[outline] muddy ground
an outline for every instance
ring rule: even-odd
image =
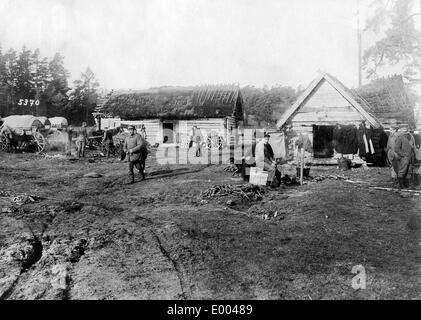
[[[147,161],[147,180],[127,185],[127,163],[90,156],[86,159],[50,158],[33,154],[0,154],[0,299],[419,299],[421,272],[421,196],[370,189],[369,186],[389,186],[387,168],[358,169],[342,172],[333,167],[312,167],[310,175],[344,175],[356,183],[331,178],[301,186],[284,186],[278,189],[267,189],[261,201],[249,200],[238,195],[202,199],[200,193],[213,185],[242,184],[240,179],[223,170],[224,165],[158,165],[152,152]],[[366,273],[366,289],[352,289],[352,267],[362,264]],[[95,178],[82,176],[93,171],[103,176]]]

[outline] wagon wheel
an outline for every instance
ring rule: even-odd
[[[3,151],[8,151],[9,147],[8,149],[8,142],[6,137],[3,133],[0,137],[0,150]]]
[[[41,133],[37,132],[36,131],[33,135],[35,143],[36,151],[38,153],[42,152],[44,149],[47,143],[46,139],[45,138]]]

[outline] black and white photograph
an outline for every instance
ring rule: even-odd
[[[259,310],[253,302],[289,300],[421,300],[421,0],[0,0],[0,300],[106,300],[167,301],[158,314],[174,318],[252,317]]]

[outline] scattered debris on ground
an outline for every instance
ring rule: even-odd
[[[311,171],[314,177],[321,175],[329,180],[323,183],[304,180],[307,186],[294,186],[296,167],[282,171],[283,179],[290,172],[290,178],[285,178],[280,188],[256,187],[263,199],[257,202],[248,201],[239,190],[235,194],[230,190],[207,191],[201,199],[200,192],[217,185],[233,184],[233,190],[244,187],[245,182],[235,181],[222,168],[227,165],[198,166],[172,164],[167,167],[157,163],[154,153],[147,160],[151,178],[129,187],[124,186],[128,164],[115,161],[102,161],[90,152],[87,157],[74,160],[53,160],[31,154],[5,154],[0,156],[0,195],[0,240],[0,299],[146,299],[309,299],[397,299],[419,299],[419,255],[421,222],[419,211],[421,196],[402,198],[398,192],[381,192],[368,186],[391,187],[389,168],[373,168],[340,172],[336,168],[312,167]],[[369,273],[366,290],[354,290],[351,285],[354,266],[361,264]],[[19,206],[11,201],[20,192],[44,196],[42,201]],[[95,170],[105,177],[98,179],[79,178],[84,174]],[[347,182],[342,173],[354,181],[366,181],[362,188]],[[87,163],[90,157],[96,161],[94,165]]]
[[[239,167],[238,167],[234,164],[230,164],[222,169],[224,170],[222,171],[231,172],[233,177],[241,176],[241,171]]]
[[[43,198],[33,195],[32,195],[25,193],[16,194],[9,191],[0,191],[0,197],[12,197],[11,201],[17,205],[20,206],[27,203],[33,203]]]
[[[318,175],[320,176],[313,177],[309,177],[308,181],[309,180],[313,182],[320,182],[327,179],[342,180],[350,180],[349,177],[344,176],[346,175]]]
[[[279,220],[283,220],[286,216],[286,215],[291,213],[293,212],[291,208],[286,208],[282,206],[279,205],[279,203],[273,201],[269,201],[262,204],[256,204],[250,207],[247,211],[250,214],[256,215],[260,217],[265,220],[270,220],[274,219]]]
[[[237,172],[238,170],[237,166],[234,165],[234,164],[230,164],[222,169],[225,171],[232,172]]]

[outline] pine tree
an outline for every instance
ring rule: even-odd
[[[66,108],[66,112],[71,119],[75,122],[80,123],[84,121],[89,124],[93,124],[94,120],[93,119],[92,114],[97,104],[99,83],[95,80],[95,75],[89,67],[88,67],[85,72],[81,74],[81,79],[74,82],[74,88],[70,95],[69,102]]]
[[[13,49],[9,49],[3,56],[3,60],[5,67],[5,73],[3,77],[4,82],[6,99],[5,106],[5,115],[13,114],[17,111],[16,102],[16,94],[15,94],[17,86],[17,52]]]
[[[7,93],[6,74],[6,67],[5,58],[4,60],[1,44],[0,46],[0,116],[4,115],[6,114],[8,109],[7,100]]]
[[[56,53],[53,58],[48,64],[48,79],[46,82],[46,88],[42,95],[42,100],[44,100],[46,104],[47,110],[47,114],[49,117],[58,116],[66,116],[66,112],[65,108],[68,102],[68,97],[67,92],[69,91],[68,82],[68,78],[69,74],[64,65],[64,57],[60,53]],[[47,62],[44,58],[43,65],[47,66]]]
[[[378,34],[385,34],[382,38],[376,42],[365,51],[363,59],[363,67],[367,73],[367,78],[375,78],[379,69],[383,67],[398,65],[402,65],[402,73],[409,78],[417,74],[421,74],[421,31],[415,28],[415,17],[421,15],[421,12],[415,12],[415,2],[420,0],[374,0],[371,6],[375,8],[375,13],[367,22],[365,31],[372,31]]]

